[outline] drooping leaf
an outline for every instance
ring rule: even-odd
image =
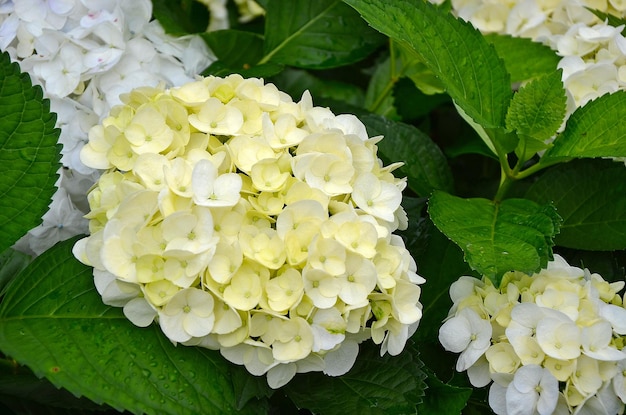
[[[363,104],[364,108],[373,113],[385,116],[390,119],[399,119],[395,106],[394,99],[392,92],[394,86],[396,74],[392,73],[392,67],[391,58],[387,57],[385,60],[377,64],[369,82]]]
[[[449,294],[450,285],[464,275],[475,275],[463,258],[463,252],[458,246],[439,231],[432,223],[428,220],[428,244],[425,250],[416,254],[415,259],[418,265],[418,274],[427,280],[421,287],[422,291],[420,298],[423,308],[423,315],[414,338],[418,340],[429,341],[436,340],[439,328],[446,317],[452,304]]]
[[[511,95],[510,79],[503,62],[498,56],[494,48],[470,24],[457,19],[428,2],[408,0],[344,0],[358,11],[370,25],[391,38],[410,47],[444,84],[448,93],[458,105],[474,120],[484,127],[494,128],[503,126],[505,114]]]
[[[220,30],[201,34],[201,36],[218,59],[225,65],[234,70],[249,69],[257,64],[263,55],[263,36],[250,32],[235,30]]]
[[[427,387],[423,402],[417,408],[417,413],[421,415],[460,414],[465,406],[472,393],[472,388],[468,387],[461,387],[452,385],[445,383],[438,379],[432,371],[427,370],[428,377],[426,379]]]
[[[207,28],[209,21],[209,11],[207,6],[195,0],[152,0],[152,12],[154,16],[163,27],[166,33],[173,35],[179,36],[204,32]]]
[[[0,252],[11,246],[30,229],[41,223],[41,217],[47,210],[55,189],[54,185],[60,165],[60,146],[56,144],[61,130],[55,129],[56,115],[49,112],[49,101],[44,98],[40,86],[33,86],[27,74],[21,73],[17,63],[12,63],[7,52],[0,54]]]
[[[389,160],[402,161],[406,164],[400,168],[400,172],[407,175],[409,187],[419,195],[427,197],[435,189],[453,191],[453,183],[452,174],[445,156],[437,145],[425,134],[416,128],[407,124],[389,120],[383,117],[370,115],[361,117],[367,128],[370,137],[381,135],[385,137],[377,145],[380,152]]]
[[[415,53],[413,49],[402,43],[394,42],[393,45],[400,60],[403,66],[402,75],[407,77],[413,81],[415,85],[423,92],[430,95],[444,93],[446,89],[443,83],[429,67],[428,65],[423,62],[419,55]]]
[[[505,66],[511,77],[511,82],[519,82],[528,80],[552,73],[554,73],[561,58],[553,50],[547,46],[527,38],[513,37],[509,35],[499,34],[488,34],[484,36],[487,41],[494,46],[498,54],[504,61]]]
[[[407,347],[399,356],[380,355],[379,348],[368,341],[360,345],[361,350],[354,366],[348,373],[339,377],[329,377],[317,372],[297,375],[285,388],[288,397],[299,407],[308,409],[314,413],[326,415],[336,415],[355,414],[366,415],[414,413],[416,405],[421,401],[424,390],[422,364],[414,352]]]
[[[553,203],[563,220],[560,233],[555,240],[556,245],[587,250],[617,250],[626,249],[626,168],[623,163],[606,160],[576,160],[553,167],[547,171],[530,187],[525,196],[539,203]]]
[[[265,55],[260,63],[272,62],[310,69],[325,69],[350,64],[365,58],[384,42],[385,38],[371,28],[351,9],[339,0],[270,0],[266,10],[265,41]]]
[[[76,261],[70,252],[74,239],[60,243],[34,260],[10,285],[0,308],[0,350],[33,370],[36,375],[46,377],[56,386],[65,388],[77,396],[84,396],[97,403],[105,403],[119,410],[124,409],[137,413],[156,414],[218,414],[235,413],[238,406],[238,398],[230,378],[232,366],[222,358],[218,352],[196,347],[175,346],[164,336],[156,324],[146,328],[137,328],[125,318],[120,308],[114,308],[104,305],[93,284],[92,270]],[[263,407],[263,403],[254,401],[245,408],[240,413],[256,413]]]
[[[464,199],[436,190],[430,198],[428,211],[432,220],[439,230],[461,247],[465,255],[465,259],[474,270],[490,278],[497,284],[503,273],[514,270],[529,273],[535,272],[546,265],[552,254],[553,238],[558,233],[560,220],[554,208],[550,205],[540,205],[527,199],[509,199],[499,202],[476,198]]]
[[[568,118],[565,129],[555,140],[553,146],[544,156],[551,157],[581,158],[606,157],[626,157],[626,125],[623,121],[626,116],[626,91],[618,91],[611,94],[605,94],[579,108]]]

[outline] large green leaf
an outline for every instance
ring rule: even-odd
[[[391,38],[409,46],[443,83],[452,99],[475,121],[486,128],[494,128],[503,127],[506,111],[512,94],[509,76],[502,61],[498,56],[494,48],[485,40],[483,36],[468,23],[455,18],[450,14],[442,11],[428,2],[409,0],[344,0],[358,11],[370,25]]]
[[[511,82],[519,82],[528,80],[552,73],[554,73],[561,58],[552,49],[547,46],[527,38],[513,37],[509,35],[497,34],[488,34],[484,36],[487,41],[494,46],[498,54],[504,61],[507,70],[510,74],[511,78]]]
[[[265,55],[260,63],[272,62],[306,68],[319,69],[341,66],[356,62],[366,57],[384,42],[384,37],[367,26],[355,11],[348,7],[339,0],[270,0],[266,12],[265,37]]]
[[[392,121],[383,117],[370,115],[361,118],[367,128],[369,137],[383,135],[384,137],[377,145],[383,156],[390,161],[402,161],[406,164],[400,168],[400,172],[407,175],[409,187],[419,195],[427,197],[435,189],[453,191],[453,183],[452,174],[445,156],[438,146],[425,134],[413,126],[399,122]]]
[[[0,54],[0,252],[11,246],[30,229],[38,225],[50,202],[55,189],[54,184],[57,179],[60,155],[57,143],[60,131],[55,128],[56,116],[49,111],[49,101],[44,98],[40,86],[33,86],[27,74],[22,74],[17,63],[12,63],[7,52]]]
[[[573,248],[589,250],[615,250],[626,249],[626,168],[622,162],[618,163],[607,160],[574,160],[574,161],[554,167],[543,174],[528,190],[525,196],[539,203],[553,203],[563,220],[560,233],[555,240],[557,245]]]
[[[0,254],[0,296],[7,285],[13,278],[31,262],[32,258],[28,255],[16,250],[9,248]]]
[[[415,407],[421,400],[426,386],[423,381],[425,375],[422,369],[423,363],[416,357],[416,351],[408,345],[400,355],[394,357],[387,354],[381,357],[379,353],[379,347],[368,342],[360,345],[361,350],[354,366],[348,373],[339,377],[329,377],[317,372],[299,375],[285,387],[288,396],[299,407],[308,409],[315,413],[326,415],[334,415],[357,414],[361,415],[398,414],[415,413]]]
[[[544,156],[551,157],[571,157],[576,158],[591,157],[626,157],[626,124],[624,120],[626,116],[626,91],[618,91],[611,94],[605,94],[579,108],[569,117],[564,130],[555,140],[553,146]]]
[[[243,370],[226,362],[218,352],[196,347],[175,346],[164,336],[156,324],[146,328],[137,328],[127,320],[120,309],[104,305],[94,287],[91,268],[81,265],[71,255],[72,239],[57,245],[39,257],[10,284],[0,309],[0,349],[19,362],[28,366],[39,376],[45,376],[56,386],[65,388],[77,396],[84,396],[98,403],[105,403],[117,409],[125,409],[135,413],[160,414],[217,414],[236,413],[239,399],[230,378],[230,370]],[[262,404],[254,408],[247,406],[242,413],[257,413]]]
[[[66,390],[57,388],[46,379],[36,377],[28,368],[2,359],[0,367],[0,402],[4,403],[17,413],[30,413],[37,414],[50,413],[62,415],[82,413],[93,413],[92,411],[104,411],[107,407],[95,403],[85,398],[77,398]]]
[[[433,222],[445,235],[461,247],[465,255],[465,259],[473,269],[497,282],[504,272],[515,270],[528,273],[533,273],[544,267],[552,256],[553,237],[558,233],[560,219],[551,205],[540,205],[527,199],[508,199],[501,202],[495,202],[485,199],[463,199],[437,190],[430,198],[428,211]]]

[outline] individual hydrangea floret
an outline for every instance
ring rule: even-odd
[[[481,388],[492,382],[489,393],[489,404],[497,415],[518,414],[589,413],[611,415],[623,413],[626,396],[624,386],[626,361],[625,338],[626,309],[618,292],[624,288],[624,281],[609,283],[600,276],[570,265],[561,256],[555,255],[555,259],[537,274],[529,275],[519,272],[510,272],[504,275],[498,289],[486,278],[463,277],[450,286],[450,295],[454,304],[439,332],[439,340],[446,350],[460,354],[456,370],[467,371],[471,384]]]
[[[395,231],[406,226],[405,215],[400,203],[406,180],[393,177],[392,171],[398,164],[385,167],[377,156],[377,138],[369,138],[363,124],[354,115],[335,115],[327,108],[314,107],[307,91],[299,102],[260,79],[232,75],[225,78],[206,77],[173,89],[144,87],[122,96],[124,104],[113,108],[110,115],[92,129],[80,156],[86,165],[106,170],[89,194],[90,236],[75,243],[74,254],[83,262],[94,267],[95,284],[105,303],[124,308],[125,315],[137,326],[146,326],[156,320],[172,342],[218,349],[228,360],[245,366],[251,374],[266,375],[270,386],[276,388],[286,383],[298,372],[317,370],[337,377],[352,368],[361,342],[369,338],[381,346],[381,353],[399,354],[421,318],[420,290],[416,264]]]

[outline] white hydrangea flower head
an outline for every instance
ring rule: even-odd
[[[489,404],[496,414],[608,413],[622,413],[626,402],[625,384],[626,344],[624,335],[626,312],[619,292],[626,284],[622,281],[609,283],[599,275],[568,264],[561,256],[555,255],[546,268],[532,275],[516,272],[505,273],[498,288],[485,277],[481,280],[464,276],[450,286],[450,295],[454,303],[446,320],[440,328],[439,339],[445,350],[460,354],[457,363],[457,371],[467,371],[472,384],[477,387],[486,386],[493,381],[489,394]]]
[[[152,3],[147,0],[128,2],[117,0],[103,2],[70,0],[23,0],[3,2],[0,6],[0,49],[8,52],[24,71],[29,74],[33,83],[42,86],[45,97],[51,100],[51,111],[58,114],[56,126],[62,130],[59,141],[63,146],[61,162],[64,167],[63,175],[71,174],[78,181],[95,182],[99,174],[95,167],[84,164],[79,155],[86,142],[87,132],[105,118],[113,106],[121,104],[119,96],[141,86],[178,85],[191,81],[195,75],[207,67],[214,58],[203,41],[197,36],[174,38],[167,35],[157,21],[152,21]],[[29,232],[16,246],[19,250],[37,255],[61,240],[83,233],[88,221],[76,219],[87,212],[87,201],[76,194],[71,198],[71,206],[59,212],[56,201],[75,191],[66,181],[61,181],[59,193],[54,199],[43,225]],[[51,231],[48,223],[52,216],[57,216],[58,231]],[[163,145],[165,137],[154,141]],[[153,128],[161,126],[156,122]]]
[[[370,338],[381,347],[381,354],[399,355],[421,319],[420,284],[424,282],[401,237],[394,234],[401,222],[396,217],[406,181],[392,177],[392,167],[384,168],[363,124],[353,115],[334,115],[330,110],[314,107],[307,92],[299,103],[261,79],[231,75],[225,78],[207,77],[173,88],[141,88],[121,97],[123,104],[113,108],[109,116],[90,130],[90,140],[80,152],[83,162],[90,167],[108,169],[89,193],[91,235],[75,244],[74,255],[81,261],[92,266],[103,300],[124,308],[125,315],[137,326],[147,326],[155,319],[171,342],[219,349],[228,360],[245,366],[253,375],[266,375],[270,387],[281,387],[298,372],[321,371],[334,377],[346,373],[356,361],[360,342]],[[481,337],[471,345],[466,367],[470,367],[489,344],[492,327],[477,315],[472,315],[468,339],[475,330]],[[247,123],[251,113],[260,121]]]

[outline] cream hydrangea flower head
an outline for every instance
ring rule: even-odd
[[[624,391],[624,368],[626,364],[625,335],[626,309],[618,292],[624,288],[624,281],[609,283],[599,275],[570,265],[560,256],[556,255],[546,268],[533,276],[511,271],[504,275],[498,288],[485,278],[462,277],[449,288],[454,305],[439,332],[439,340],[446,350],[460,354],[457,366],[458,372],[467,370],[471,384],[482,388],[492,382],[489,394],[489,403],[496,414],[603,413],[610,414],[622,413],[626,402]]]
[[[406,221],[400,202],[406,182],[389,173],[395,166],[384,167],[377,155],[376,138],[369,138],[363,124],[353,115],[334,115],[329,109],[314,107],[307,91],[299,103],[263,80],[232,75],[225,78],[205,77],[176,88],[139,88],[123,96],[123,104],[112,109],[111,114],[90,131],[90,140],[80,155],[86,165],[107,170],[89,194],[91,235],[75,244],[74,253],[79,260],[94,267],[94,278],[105,303],[123,307],[125,315],[137,326],[146,326],[156,320],[170,341],[219,349],[228,360],[245,366],[254,375],[266,374],[270,387],[279,388],[299,372],[316,370],[335,376],[348,372],[357,357],[358,343],[370,337],[381,346],[381,353],[399,354],[421,318],[420,286],[424,281],[417,273],[416,264],[395,231]]]

